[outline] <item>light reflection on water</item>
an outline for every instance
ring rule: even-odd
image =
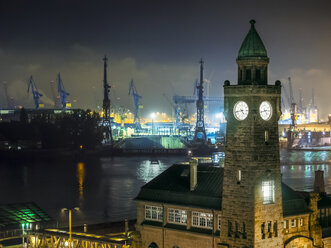
[[[79,188],[79,194],[80,202],[83,202],[84,198],[84,184],[85,168],[85,164],[82,162],[78,162],[77,165],[77,176]]]
[[[177,161],[185,161],[186,157],[169,157],[163,156],[151,158],[160,161],[157,165],[150,162],[151,156],[144,157],[109,157],[97,158],[77,163],[70,161],[53,162],[49,163],[35,161],[31,163],[12,163],[0,162],[0,192],[2,203],[29,202],[33,201],[52,216],[58,219],[60,224],[66,225],[67,221],[67,215],[60,215],[60,208],[79,206],[82,210],[79,215],[73,212],[73,224],[94,223],[121,220],[125,218],[136,218],[136,206],[134,200],[142,186],[161,173]],[[297,151],[291,152],[281,151],[281,170],[284,182],[295,189],[308,191],[312,189],[315,170],[324,170],[326,192],[331,193],[331,152],[325,151],[311,151],[307,152]]]
[[[327,151],[296,151],[288,152],[284,150],[281,153],[281,162],[282,164],[281,169],[283,180],[288,185],[297,190],[304,191],[309,191],[313,190],[313,186],[315,174],[316,170],[324,170],[325,188],[327,193],[331,193],[331,174],[329,168],[331,165],[331,152]]]
[[[151,163],[151,161],[149,160],[144,160],[146,161],[142,161],[138,166],[137,173],[137,177],[138,179],[143,181],[146,183],[148,182],[157,176],[167,168],[168,167],[161,162],[163,161],[158,161],[158,163]]]

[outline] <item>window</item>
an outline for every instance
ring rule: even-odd
[[[275,221],[273,225],[274,236],[277,237],[278,237],[278,230],[277,225],[277,221]]]
[[[241,170],[238,170],[238,174],[237,183],[240,184],[242,178],[242,174]]]
[[[272,236],[271,230],[272,224],[269,220],[267,227],[268,237],[269,238],[273,237]]]
[[[261,226],[261,231],[262,239],[265,239],[265,223],[262,223]]]
[[[284,229],[287,229],[288,227],[288,220],[284,220]]]
[[[263,200],[263,204],[270,204],[274,203],[274,181],[270,180],[272,181],[263,181],[262,184],[262,190]]]
[[[246,69],[246,80],[251,80],[251,70],[250,69]]]
[[[235,223],[235,238],[239,238],[239,226],[237,220]]]
[[[192,226],[205,228],[212,229],[213,227],[213,215],[208,213],[194,212],[192,214]]]
[[[153,242],[154,243],[152,243],[147,247],[150,248],[158,248],[157,244]]]
[[[145,219],[148,220],[163,221],[163,209],[162,207],[152,206],[146,205],[145,208]]]
[[[291,222],[291,226],[292,228],[296,227],[296,219],[292,219]]]
[[[265,142],[268,142],[269,140],[269,135],[268,131],[265,131]]]
[[[247,237],[246,229],[245,224],[244,222],[243,225],[243,231],[242,235],[243,239],[246,239]]]
[[[173,209],[169,208],[168,211],[168,221],[169,223],[182,224],[186,224],[187,222],[187,211],[185,210]]]
[[[301,228],[304,224],[304,219],[302,218],[300,218],[300,226]]]
[[[231,237],[232,235],[232,225],[231,221],[228,221],[228,237]]]
[[[218,221],[217,225],[218,223],[217,228],[219,230],[221,230],[221,215],[218,215]]]
[[[260,69],[256,69],[256,81],[260,81],[261,77],[261,73]]]

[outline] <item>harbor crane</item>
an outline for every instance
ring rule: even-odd
[[[64,87],[63,82],[61,78],[60,73],[58,73],[57,79],[58,93],[59,97],[60,95],[60,100],[62,107],[62,109],[65,109],[67,106],[67,96],[69,96],[69,95],[68,91],[67,93]]]
[[[32,76],[30,76],[28,83],[28,88],[27,92],[29,93],[31,87],[31,91],[33,96],[35,107],[37,110],[40,106],[41,108],[40,99],[43,95],[39,92],[38,91]]]
[[[140,104],[140,100],[142,99],[142,96],[139,95],[135,86],[133,80],[131,80],[129,88],[129,90],[128,94],[133,97],[134,109],[135,107],[134,114],[134,122],[137,130],[141,129],[140,121],[139,110],[140,109],[144,106]]]
[[[294,126],[295,126],[296,122],[296,110],[297,106],[294,100],[293,91],[292,86],[291,79],[292,78],[288,77],[289,91],[290,95],[289,97],[289,101],[291,109],[291,125]]]
[[[292,78],[288,77],[289,91],[289,99],[290,107],[291,119],[291,123],[289,128],[289,132],[287,134],[287,142],[288,148],[292,148],[294,139],[294,130],[296,123],[296,110],[297,106],[295,102],[294,101],[293,91],[292,86],[291,79]]]
[[[3,84],[5,99],[6,97],[7,107],[9,109],[14,109],[15,107],[14,98],[9,96],[7,85],[7,82],[5,81],[4,80]]]
[[[197,85],[198,93],[198,99],[196,103],[197,109],[197,117],[195,131],[194,140],[199,141],[197,142],[205,143],[206,141],[206,134],[204,120],[204,109],[203,90],[203,67],[204,63],[202,59],[200,61],[200,82],[198,86]]]
[[[113,139],[111,126],[110,111],[110,101],[109,94],[111,86],[108,84],[107,79],[107,65],[108,59],[106,55],[103,59],[104,63],[104,75],[103,86],[104,90],[103,107],[103,112],[104,110],[103,117],[103,125],[105,130],[104,134],[104,138],[103,143],[112,146],[113,144]]]

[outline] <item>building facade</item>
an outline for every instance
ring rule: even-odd
[[[278,80],[273,84],[268,84],[268,67],[269,59],[263,43],[255,28],[255,21],[252,19],[250,29],[241,47],[237,58],[238,70],[238,84],[232,84],[226,80],[224,84],[224,108],[227,121],[224,168],[211,165],[199,164],[195,158],[188,163],[175,164],[143,187],[136,199],[137,205],[137,229],[140,233],[139,247],[148,248],[182,248],[207,247],[214,248],[229,247],[233,248],[272,247],[300,247],[304,248],[327,247],[327,239],[323,242],[321,225],[319,223],[322,218],[321,199],[320,193],[309,193],[297,192],[281,182],[278,130],[278,121],[281,114],[281,84]],[[324,209],[329,209],[331,205],[326,197]]]

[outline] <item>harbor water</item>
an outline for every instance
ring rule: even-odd
[[[135,218],[136,210],[134,199],[143,185],[164,171],[174,163],[187,160],[185,157],[163,156],[154,157],[144,156],[136,156],[134,157],[104,157],[91,159],[83,162],[36,162],[0,162],[0,203],[35,202],[50,215],[57,220],[60,226],[67,225],[67,217],[65,213],[61,213],[61,208],[80,207],[80,211],[73,214],[73,225],[89,224],[114,221]],[[281,172],[285,183],[297,190],[310,191],[313,185],[315,170],[324,170],[326,191],[331,194],[331,151],[296,151],[288,152],[284,150],[281,153]]]

